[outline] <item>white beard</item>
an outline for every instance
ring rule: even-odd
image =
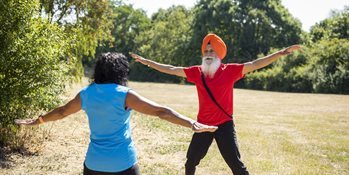
[[[210,77],[208,78],[213,78],[214,76],[214,75],[220,66],[221,64],[221,60],[218,58],[213,58],[212,62],[211,60],[207,60],[205,59],[209,57],[204,56],[206,57],[203,57],[201,68],[203,73],[205,74],[203,75]]]

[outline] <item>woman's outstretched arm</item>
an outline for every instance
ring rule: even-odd
[[[126,100],[126,106],[139,112],[149,115],[157,116],[162,119],[170,122],[176,124],[184,126],[190,128],[192,128],[193,131],[198,132],[213,132],[218,128],[215,126],[210,126],[202,124],[182,115],[170,108],[162,106],[138,94],[134,91],[130,90],[127,95]]]
[[[80,94],[77,94],[74,99],[70,100],[69,102],[64,105],[54,109],[48,113],[44,115],[42,115],[35,119],[17,119],[14,121],[18,124],[29,125],[36,125],[41,124],[45,122],[58,120],[63,118],[67,116],[77,112],[81,110],[81,105]]]

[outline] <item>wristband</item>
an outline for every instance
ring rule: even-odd
[[[41,124],[45,123],[42,117],[42,116],[41,114],[38,118],[39,122],[39,124]]]

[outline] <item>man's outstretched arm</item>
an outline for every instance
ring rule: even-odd
[[[297,50],[300,49],[300,45],[293,45],[291,46],[286,48],[270,55],[255,60],[250,62],[244,63],[244,67],[242,73],[245,74],[253,71],[264,67],[270,64],[275,61],[281,57],[292,53],[292,52]]]
[[[136,54],[131,53],[131,57],[135,59],[136,61],[148,66],[157,70],[161,72],[182,77],[185,77],[186,79],[186,75],[184,71],[184,67],[176,67],[171,65],[163,64],[147,59],[144,58]]]

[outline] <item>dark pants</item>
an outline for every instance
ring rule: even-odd
[[[213,133],[208,132],[200,133],[194,133],[187,153],[187,160],[185,166],[185,175],[195,175],[195,167],[199,164],[201,159],[205,156],[214,138],[218,146],[219,150],[225,161],[228,165],[232,171],[234,175],[247,175],[249,174],[246,168],[243,163],[240,159],[240,155],[237,141],[236,134],[233,121],[229,121],[220,125],[219,125],[217,130]]]
[[[136,164],[133,166],[121,172],[109,173],[111,172],[103,172],[91,170],[87,168],[85,164],[84,165],[83,175],[141,175],[138,165]]]

